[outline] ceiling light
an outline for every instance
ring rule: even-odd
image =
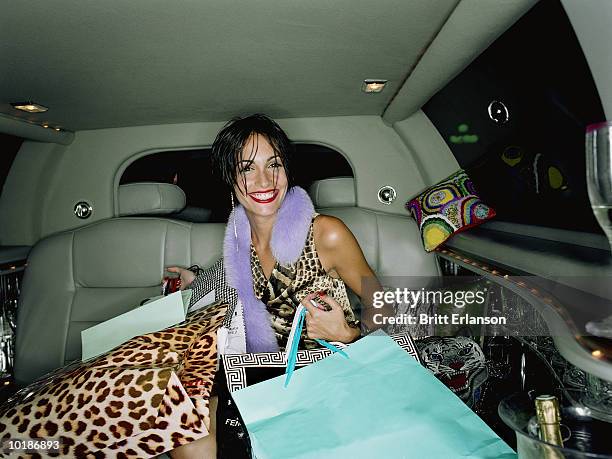
[[[362,85],[361,90],[366,93],[380,93],[384,88],[388,80],[383,80],[365,79]]]
[[[15,109],[23,111],[30,113],[40,113],[45,112],[49,109],[44,106],[31,101],[27,101],[29,102],[10,103]]]

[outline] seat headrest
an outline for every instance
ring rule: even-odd
[[[186,204],[186,196],[182,189],[175,185],[166,183],[140,182],[142,183],[132,183],[119,186],[119,192],[118,196],[119,204],[119,216],[150,214],[167,214],[178,212],[184,208]]]
[[[334,177],[313,182],[309,189],[309,193],[314,205],[316,208],[329,207],[356,207],[355,181],[353,177]]]

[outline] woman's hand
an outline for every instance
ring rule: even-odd
[[[318,295],[313,293],[306,296],[301,302],[307,310],[306,318],[307,337],[313,339],[324,339],[330,341],[336,341],[344,343],[349,343],[360,337],[360,331],[356,328],[350,327],[346,321],[342,307],[338,304],[336,300],[325,294],[319,294],[319,297],[326,303],[330,305],[331,310],[327,311],[313,306],[310,300]]]
[[[193,272],[188,269],[183,268],[175,266],[173,267],[169,267],[165,269],[169,272],[178,273],[180,280],[180,290],[184,290],[192,283],[196,276]]]

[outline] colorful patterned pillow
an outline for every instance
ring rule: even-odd
[[[406,208],[411,212],[420,229],[425,250],[429,252],[433,250],[454,234],[478,225],[495,216],[495,210],[483,203],[477,195],[473,183],[464,170],[460,170],[437,184],[430,187],[406,204]]]

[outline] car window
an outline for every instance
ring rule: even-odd
[[[0,196],[10,169],[23,141],[23,138],[18,137],[6,134],[0,133]]]
[[[599,96],[580,46],[561,4],[557,1],[544,1],[539,3],[444,88],[428,101],[423,110],[436,126],[461,166],[468,171],[483,198],[497,210],[497,219],[519,223],[593,232],[601,232],[592,214],[586,188],[584,146],[584,134],[587,125],[605,119]]]
[[[185,191],[187,203],[185,210],[173,217],[196,222],[226,222],[231,208],[229,194],[220,191],[226,188],[213,172],[210,155],[211,149],[203,149],[159,152],[137,159],[126,168],[120,180],[120,184],[151,181],[176,184]],[[296,144],[294,153],[290,159],[292,171],[296,184],[307,190],[313,182],[325,178],[343,176],[354,176],[352,168],[345,157],[337,151],[324,146],[312,144]]]

